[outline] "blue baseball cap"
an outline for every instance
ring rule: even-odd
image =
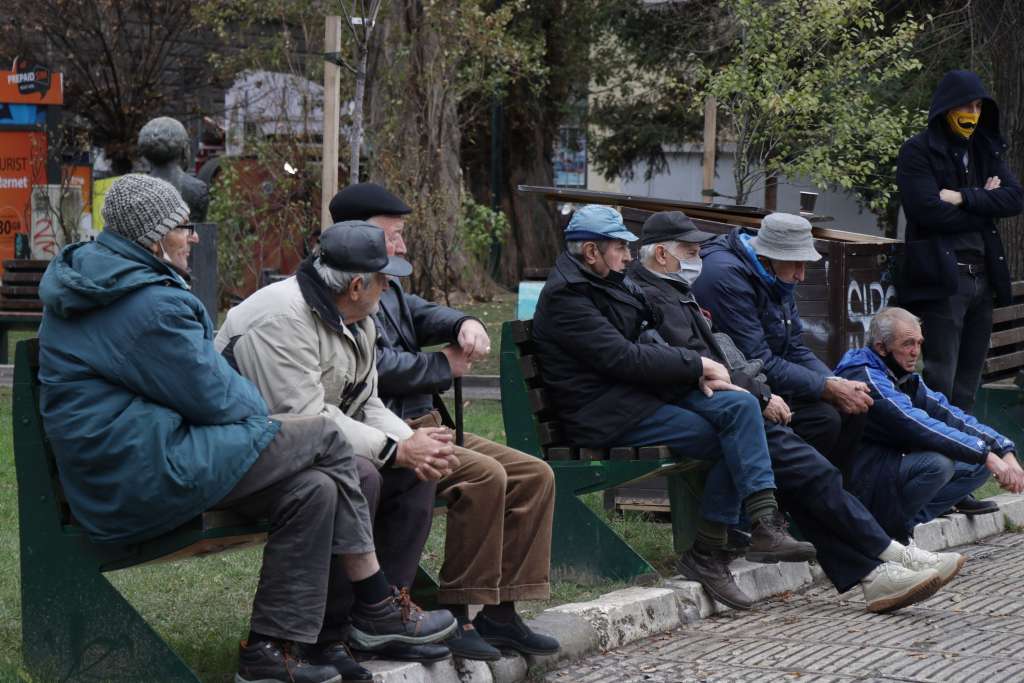
[[[564,237],[566,241],[598,241],[621,240],[629,242],[637,241],[638,237],[626,228],[621,215],[618,211],[611,207],[603,205],[590,204],[582,207],[575,211],[565,230]]]

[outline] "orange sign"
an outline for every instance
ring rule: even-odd
[[[0,70],[0,102],[15,104],[58,105],[63,104],[63,76],[60,72],[53,73],[45,66],[33,63],[23,58],[15,58],[10,70]]]
[[[29,234],[31,223],[31,206],[32,186],[46,184],[47,137],[45,131],[13,132],[0,130],[0,259],[10,259],[14,257],[14,235],[18,233]]]

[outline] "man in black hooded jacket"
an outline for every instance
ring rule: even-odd
[[[999,110],[974,72],[959,70],[946,73],[931,100],[928,128],[906,141],[899,153],[896,178],[907,220],[905,257],[898,290],[900,303],[921,318],[925,337],[923,378],[928,386],[950,398],[951,403],[968,412],[973,405],[992,328],[993,294],[998,305],[1009,305],[1011,298],[1010,278],[1003,247],[994,219],[1020,214],[1024,191],[1004,160],[1006,145],[999,132]]]

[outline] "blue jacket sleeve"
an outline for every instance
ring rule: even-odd
[[[963,206],[965,210],[972,214],[993,218],[1009,217],[1020,214],[1024,208],[1024,190],[1004,160],[1000,159],[994,175],[999,176],[1001,183],[1000,188],[993,190],[987,190],[983,188],[965,188],[960,190],[963,200]]]
[[[909,220],[927,227],[929,231],[948,234],[975,231],[983,227],[979,217],[969,212],[964,208],[941,200],[938,195],[942,189],[954,189],[940,187],[928,159],[928,149],[921,149],[918,142],[913,140],[903,145],[898,156],[896,179],[905,213]]]
[[[715,328],[729,336],[748,359],[760,359],[764,365],[763,370],[773,391],[778,394],[790,395],[797,398],[811,400],[820,399],[824,387],[825,378],[830,374],[828,369],[808,348],[802,347],[821,367],[807,367],[801,362],[794,362],[775,354],[768,345],[759,315],[755,307],[756,295],[738,278],[724,273],[701,288],[699,303],[711,309]]]
[[[956,460],[972,463],[981,463],[985,461],[989,450],[985,440],[977,436],[958,430],[920,408],[914,406],[909,396],[898,389],[887,374],[878,369],[865,366],[859,366],[843,373],[846,378],[865,382],[870,389],[874,402],[868,413],[868,431],[877,438],[884,438],[887,443],[908,452],[928,450],[938,452]]]
[[[121,382],[130,390],[177,412],[189,423],[197,425],[219,425],[235,423],[252,416],[265,416],[270,412],[254,385],[237,373],[216,350],[207,328],[190,307],[179,300],[156,302],[149,324],[142,326],[130,340],[119,370]]]
[[[1001,456],[1016,450],[1014,442],[991,428],[979,422],[973,417],[950,403],[943,394],[927,389],[928,407],[928,412],[951,427],[959,431],[984,440],[990,450]]]

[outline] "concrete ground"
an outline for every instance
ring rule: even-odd
[[[820,583],[798,594],[786,594],[764,602],[751,612],[725,612],[546,673],[544,680],[553,683],[568,681],[584,683],[674,683],[688,681],[980,681],[995,683],[1024,681],[1024,533],[1004,533],[957,549],[969,557],[960,575],[925,603],[887,615],[865,613],[860,588],[839,597],[830,585]]]

